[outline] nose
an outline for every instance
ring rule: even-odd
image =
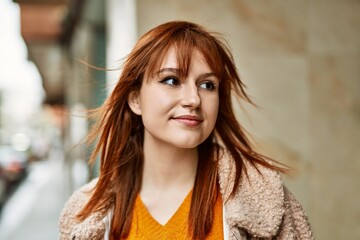
[[[200,107],[201,102],[201,98],[199,94],[198,88],[197,88],[196,84],[186,84],[184,88],[182,90],[182,94],[181,103],[182,107],[187,108],[196,109]]]

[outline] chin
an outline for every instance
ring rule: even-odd
[[[183,141],[178,141],[174,143],[174,147],[175,146],[179,148],[190,149],[196,148],[204,141],[206,140],[200,141],[193,141],[185,140]]]
[[[193,149],[198,147],[200,145],[198,144],[193,145],[185,144],[183,145],[177,145],[178,148],[187,149]]]

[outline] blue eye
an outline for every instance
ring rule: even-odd
[[[180,81],[175,77],[167,77],[160,81],[160,83],[161,83],[169,85],[173,85],[175,86],[180,84]]]
[[[215,85],[214,83],[210,81],[207,81],[202,83],[198,86],[201,88],[209,90],[213,90],[215,89]]]

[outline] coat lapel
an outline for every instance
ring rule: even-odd
[[[230,197],[235,177],[235,165],[228,153],[224,153],[220,159],[219,164],[219,175],[220,189],[225,201],[225,215],[226,221],[229,226],[230,233],[230,238],[235,234],[239,235],[239,228],[247,233],[255,237],[272,238],[270,237],[275,236],[280,226],[285,211],[284,206],[284,192],[282,183],[279,173],[261,166],[258,166],[259,173],[255,167],[247,163],[246,166],[248,178],[244,174],[235,196]]]

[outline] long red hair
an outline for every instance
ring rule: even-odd
[[[170,47],[175,47],[177,56],[178,67],[182,76],[187,76],[194,50],[201,52],[209,66],[220,80],[219,91],[220,106],[215,128],[209,137],[197,147],[199,158],[189,217],[189,235],[194,239],[205,239],[211,229],[213,218],[213,207],[219,194],[218,175],[219,144],[223,146],[231,155],[234,160],[236,168],[236,176],[232,193],[236,192],[241,178],[246,170],[243,162],[247,161],[254,166],[258,164],[280,171],[284,169],[268,163],[266,157],[254,151],[242,127],[235,117],[232,106],[232,92],[234,92],[244,100],[252,103],[245,91],[245,87],[237,72],[232,55],[221,36],[210,32],[196,24],[183,21],[173,21],[158,26],[143,35],[125,60],[120,78],[112,93],[102,107],[97,110],[98,121],[90,135],[90,139],[98,141],[91,158],[92,163],[100,154],[100,176],[90,199],[78,215],[79,220],[83,220],[95,211],[113,211],[111,226],[110,239],[115,240],[126,238],[130,229],[134,204],[141,187],[143,164],[143,139],[144,129],[141,117],[133,113],[128,105],[127,99],[132,91],[139,91],[145,75],[156,72]]]

